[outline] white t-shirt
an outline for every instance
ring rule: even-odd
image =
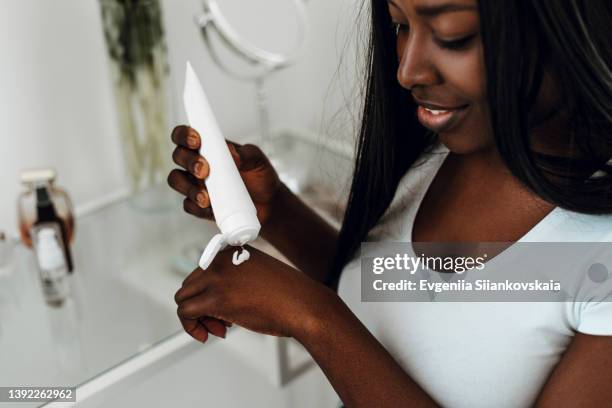
[[[339,285],[339,295],[410,376],[441,405],[447,407],[527,407],[533,405],[547,379],[569,345],[575,332],[597,335],[612,335],[612,275],[605,282],[610,298],[608,302],[546,302],[391,302],[369,303],[361,302],[360,260],[357,256],[344,268]],[[384,216],[368,237],[368,241],[410,241],[414,219],[419,206],[435,175],[448,153],[447,148],[440,144],[419,160],[420,165],[412,168],[401,181],[393,201]],[[519,242],[612,242],[612,216],[597,216],[581,214],[556,208],[523,237]]]

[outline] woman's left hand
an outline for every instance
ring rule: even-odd
[[[209,331],[214,334],[224,336],[225,328],[219,321],[234,323],[251,330],[265,334],[277,336],[295,337],[308,331],[338,298],[333,291],[299,271],[266,254],[248,246],[251,258],[237,267],[232,262],[232,255],[236,248],[229,248],[218,253],[210,267],[205,270],[198,268],[187,277],[174,297],[178,307],[177,313],[186,332],[199,341],[206,341]]]

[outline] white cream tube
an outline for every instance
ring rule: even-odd
[[[240,175],[199,80],[189,61],[187,65],[184,93],[184,103],[187,116],[191,127],[199,132],[201,139],[201,146],[200,153],[208,162],[210,166],[210,172],[205,181],[216,222],[221,232],[210,241],[199,263],[201,268],[205,269],[209,266],[217,252],[227,245],[241,246],[257,238],[261,226],[257,218],[256,209]]]

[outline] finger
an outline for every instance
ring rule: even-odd
[[[206,208],[202,208],[192,200],[187,197],[183,202],[184,211],[197,217],[202,218],[209,220],[214,220],[214,215],[212,209],[210,206]]]
[[[214,262],[206,271],[198,267],[184,279],[181,288],[178,289],[175,295],[174,299],[177,304],[182,302],[191,297],[202,294],[212,284],[219,282],[221,268]]]
[[[183,284],[175,294],[174,299],[177,304],[180,304],[192,297],[202,295],[206,290],[210,284],[211,278],[209,273],[203,272],[205,273],[200,273],[197,277],[188,282]]]
[[[209,175],[209,164],[198,152],[179,146],[173,151],[172,158],[175,163],[187,170],[197,178],[203,180]]]
[[[182,283],[182,287],[186,286],[188,284],[199,277],[200,276],[205,272],[204,270],[198,267],[187,276]]]
[[[197,204],[201,209],[205,210],[209,208],[211,204],[209,195],[207,191],[202,189],[196,189],[198,188],[190,190],[187,197]]]
[[[229,148],[231,146],[238,147],[238,148],[243,145],[239,143],[231,140],[226,139],[226,141],[228,145]]]
[[[210,316],[214,316],[215,308],[216,296],[212,295],[206,291],[205,291],[197,295],[190,297],[180,302],[178,306],[177,312],[180,318],[187,319],[198,319],[201,317]]]
[[[209,317],[203,317],[198,319],[201,324],[212,334],[218,337],[225,338],[227,332],[227,328],[223,321],[215,318]]]
[[[186,196],[202,208],[206,208],[210,206],[210,199],[207,191],[203,183],[190,174],[184,171],[178,169],[174,169],[169,174],[167,181],[170,187],[181,194]]]
[[[174,128],[171,134],[171,138],[174,143],[180,146],[191,149],[199,149],[201,145],[201,139],[197,131],[190,127],[185,125],[181,125]]]
[[[232,141],[226,140],[228,148],[233,159],[237,167],[240,168],[240,156],[238,152],[238,150],[241,146],[241,145],[237,143]]]
[[[184,330],[192,337],[200,342],[204,342],[209,338],[208,331],[204,325],[197,319],[186,319],[179,317],[179,320]]]
[[[251,170],[266,164],[267,158],[260,148],[252,144],[239,145],[235,143],[231,142],[228,145],[237,166],[240,171],[246,171]]]

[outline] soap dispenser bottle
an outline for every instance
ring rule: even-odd
[[[45,184],[41,184],[36,187],[36,206],[37,218],[33,225],[32,229],[31,236],[36,237],[40,231],[51,229],[55,231],[58,239],[58,244],[62,251],[68,272],[72,273],[73,267],[72,257],[68,241],[68,234],[66,226],[62,219],[58,215],[51,197],[50,192],[49,185]]]
[[[66,191],[56,186],[55,182],[57,175],[54,169],[43,168],[23,171],[21,175],[21,181],[26,188],[19,196],[18,202],[19,229],[22,242],[28,247],[32,247],[35,239],[32,235],[34,227],[49,223],[55,224],[61,231],[62,246],[65,250],[65,258],[70,273],[73,269],[72,256],[70,250],[70,244],[74,237],[74,220],[72,203]]]
[[[68,271],[60,236],[61,232],[58,228],[54,228],[51,223],[38,228],[34,236],[34,245],[36,252],[36,256],[41,279],[42,287],[46,302],[52,306],[58,307],[62,305],[66,299],[69,293],[69,284],[67,279]]]

